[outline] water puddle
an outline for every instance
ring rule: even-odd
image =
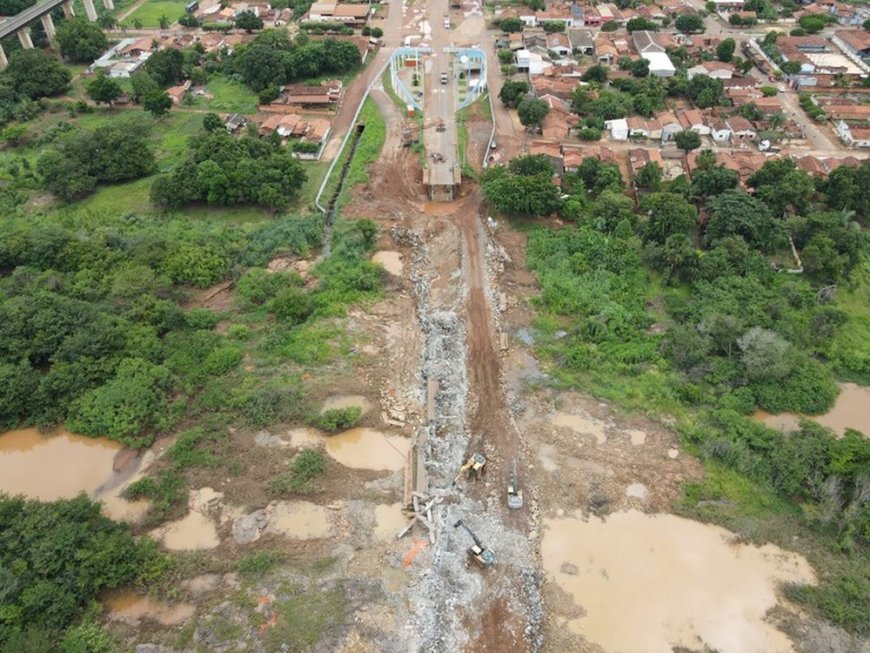
[[[581,435],[590,435],[595,437],[598,445],[606,443],[605,423],[600,420],[591,417],[587,415],[578,415],[561,412],[557,412],[550,420],[553,425],[559,427],[567,428]]]
[[[312,503],[303,501],[296,502],[276,502],[270,509],[268,519],[267,532],[297,539],[306,540],[328,537],[333,533],[333,527],[328,508]]]
[[[396,276],[402,276],[404,267],[401,254],[396,251],[379,251],[372,256],[371,261],[382,265],[389,274]]]
[[[839,436],[843,436],[847,428],[855,429],[863,432],[866,437],[870,437],[870,387],[860,386],[853,383],[839,383],[840,392],[832,409],[824,415],[809,417],[811,419],[832,430]],[[785,413],[773,415],[760,410],[754,414],[754,419],[762,422],[771,428],[787,432],[798,430],[800,416],[792,413]]]
[[[362,416],[370,411],[372,407],[371,403],[365,396],[359,395],[338,395],[326,399],[320,411],[322,414],[330,410],[340,410],[348,408],[360,408]]]
[[[175,551],[184,551],[212,549],[218,546],[220,542],[214,520],[208,516],[196,511],[191,511],[182,519],[169,523],[158,530],[163,544],[167,549]]]
[[[339,463],[349,468],[360,469],[398,471],[404,467],[410,447],[410,440],[404,437],[391,435],[370,428],[356,428],[331,436],[326,436],[312,429],[293,429],[288,434],[294,447],[323,445],[327,453]]]
[[[92,494],[105,483],[112,473],[113,460],[122,447],[117,443],[108,440],[84,437],[61,431],[52,436],[44,435],[32,428],[7,432],[0,437],[0,490],[12,495],[19,494],[46,501],[73,497],[82,492]]]
[[[678,645],[694,650],[707,648],[724,653],[793,653],[788,637],[763,619],[766,613],[777,604],[776,587],[781,582],[815,582],[812,569],[804,558],[771,545],[760,547],[735,543],[732,532],[671,515],[650,515],[631,511],[612,514],[607,519],[570,517],[546,519],[541,551],[545,572],[585,610],[585,615],[567,622],[570,629],[612,653],[660,653]]]
[[[118,591],[109,594],[105,599],[105,603],[109,610],[108,619],[115,621],[119,621],[135,626],[143,619],[151,620],[166,626],[172,626],[177,625],[191,618],[195,612],[195,607],[191,604],[184,603],[170,604],[155,600],[131,591]]]
[[[0,435],[0,491],[12,495],[20,494],[32,498],[48,501],[74,497],[83,492],[102,501],[105,515],[117,520],[135,521],[143,516],[149,505],[146,500],[129,502],[121,498],[120,494],[140,465],[140,459],[132,452],[123,449],[119,443],[103,438],[90,438],[59,430],[53,435],[46,435],[33,428],[10,431]]]
[[[392,504],[380,504],[376,506],[374,511],[376,524],[375,525],[374,534],[377,539],[383,541],[395,541],[397,533],[407,526],[409,519],[402,513],[400,501]]]

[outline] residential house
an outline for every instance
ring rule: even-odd
[[[551,95],[566,101],[571,101],[574,90],[578,85],[577,80],[560,76],[549,76],[549,70],[543,75],[531,76],[531,87],[535,96],[540,97],[546,95]]]
[[[741,116],[734,116],[725,121],[726,126],[731,132],[731,138],[732,142],[742,142],[748,140],[754,140],[756,137],[756,131],[752,124],[746,119]]]
[[[563,170],[567,173],[574,173],[578,171],[584,157],[582,150],[571,148],[563,148]]]
[[[673,64],[662,46],[656,42],[654,33],[647,31],[636,31],[631,34],[634,47],[638,54],[649,62],[649,71],[650,75],[658,77],[672,77],[676,72],[676,68]]]
[[[538,75],[543,74],[544,70],[552,64],[544,59],[543,55],[527,49],[517,50],[515,55],[517,70],[521,72],[526,72],[530,75]]]
[[[841,119],[837,124],[837,132],[844,144],[851,147],[862,148],[866,148],[870,147],[870,128],[852,126]]]
[[[689,131],[694,131],[700,135],[705,136],[710,134],[710,128],[706,123],[706,121],[701,111],[696,109],[689,109],[681,112],[676,116],[682,130]]]
[[[697,75],[706,75],[714,79],[718,79],[723,80],[732,78],[734,71],[734,66],[730,63],[714,61],[707,61],[688,69],[687,74],[688,79],[690,80]]]
[[[870,57],[870,33],[863,30],[841,30],[835,32],[831,40],[833,44],[842,50],[844,54],[854,59],[863,61]]]
[[[332,19],[334,21],[339,22],[358,27],[364,26],[368,21],[371,14],[371,5],[362,3],[360,4],[352,4],[338,3],[335,8]]]
[[[593,39],[589,30],[581,29],[573,29],[568,31],[568,37],[572,50],[575,54],[588,55],[592,55],[595,50]]]
[[[572,48],[568,36],[564,33],[557,32],[547,35],[546,40],[546,45],[547,49],[563,57],[572,54]]]
[[[596,39],[594,48],[596,60],[599,64],[611,66],[617,61],[619,54],[613,42],[607,39]]]
[[[188,80],[181,85],[171,87],[166,90],[174,106],[180,104],[189,89],[192,83]]]
[[[561,175],[564,170],[564,164],[562,152],[558,143],[543,141],[531,141],[529,148],[529,155],[546,157],[552,166],[555,175]]]
[[[656,163],[663,171],[665,166],[659,149],[651,149],[637,148],[628,151],[629,165],[632,179],[636,177],[640,170],[646,165],[650,163]]]
[[[611,137],[613,140],[622,141],[627,140],[629,135],[629,129],[627,121],[624,117],[619,119],[614,119],[605,121],[605,128],[611,132]]]
[[[247,119],[243,116],[239,114],[233,114],[229,115],[225,122],[225,127],[228,132],[232,133],[236,132],[242,128],[247,124]]]
[[[579,117],[571,112],[568,103],[564,100],[552,95],[544,95],[539,98],[548,104],[549,110],[541,124],[541,133],[545,138],[553,140],[560,140],[565,138],[570,135],[571,128],[579,123]]]
[[[710,122],[710,134],[713,140],[718,144],[727,143],[731,138],[732,133],[730,127],[720,117]]]
[[[650,133],[647,125],[647,121],[643,118],[639,116],[631,116],[626,119],[628,130],[628,134],[629,138],[650,138]]]
[[[681,124],[673,113],[668,111],[657,114],[656,118],[661,126],[661,133],[660,138],[662,142],[669,142],[673,140],[675,134],[683,129]]]
[[[342,83],[338,80],[329,80],[317,85],[294,84],[284,86],[281,93],[281,100],[276,104],[295,105],[309,107],[325,107],[337,105],[342,93]]]
[[[600,27],[605,20],[596,7],[590,6],[584,7],[583,21],[583,25],[587,27]]]

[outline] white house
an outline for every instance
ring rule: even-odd
[[[538,75],[543,74],[544,70],[550,66],[549,62],[545,62],[542,55],[525,49],[518,50],[515,54],[517,69],[522,72],[528,72],[529,75]]]
[[[731,137],[731,130],[727,124],[720,119],[717,119],[712,122],[710,126],[710,135],[716,143],[727,143]]]
[[[843,143],[851,147],[862,148],[870,148],[870,129],[866,128],[857,128],[851,127],[844,121],[840,120],[837,124],[837,131]]]
[[[746,119],[741,116],[733,116],[726,121],[726,126],[731,130],[731,138],[733,142],[738,142],[748,140],[752,140],[756,138],[756,131],[751,123]]]
[[[651,52],[640,55],[649,62],[649,74],[656,77],[670,77],[674,76],[676,72],[676,68],[666,53],[662,52]]]
[[[611,138],[614,140],[627,140],[629,135],[629,128],[626,118],[609,120],[605,121],[605,128],[611,132]]]
[[[690,80],[699,75],[705,75],[715,79],[725,80],[733,78],[733,66],[727,63],[711,61],[712,62],[705,62],[687,69],[687,78]]]
[[[703,114],[698,109],[689,109],[682,112],[676,117],[682,129],[688,131],[694,131],[702,136],[710,135],[710,128],[705,122]]]
[[[661,132],[660,137],[663,142],[669,142],[673,140],[675,134],[682,131],[682,126],[672,112],[669,111],[658,114],[657,118],[661,125]]]

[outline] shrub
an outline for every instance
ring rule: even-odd
[[[757,398],[759,407],[771,413],[796,412],[807,414],[821,414],[830,409],[834,402],[838,393],[838,389],[832,378],[831,374],[822,364],[807,358],[797,360],[789,376],[779,380],[753,384],[751,387]]]
[[[328,410],[316,416],[314,422],[316,426],[323,430],[330,432],[334,432],[346,430],[354,426],[360,419],[362,412],[359,407],[355,406],[341,409],[334,409]]]
[[[324,453],[318,449],[308,448],[299,453],[294,459],[289,472],[273,479],[269,483],[271,491],[276,494],[284,494],[305,489],[309,486],[310,482],[324,472],[326,468],[326,458]]]

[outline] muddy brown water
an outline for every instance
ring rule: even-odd
[[[184,603],[172,604],[165,603],[137,593],[130,590],[122,590],[109,593],[104,597],[104,601],[109,611],[108,617],[110,620],[123,622],[134,626],[144,619],[151,620],[165,626],[172,626],[177,625],[191,618],[195,612],[195,607],[191,604]]]
[[[338,395],[327,398],[324,402],[320,410],[321,414],[331,410],[340,410],[350,408],[359,408],[362,415],[368,413],[372,407],[371,403],[364,395]]]
[[[840,392],[834,405],[830,411],[822,415],[809,418],[832,430],[839,436],[843,436],[847,428],[855,429],[861,431],[866,437],[870,437],[870,387],[860,386],[853,383],[839,383]],[[788,432],[798,429],[801,416],[793,413],[785,413],[773,415],[760,410],[754,414],[754,418],[772,428]]]
[[[119,443],[103,438],[89,438],[61,430],[49,435],[32,428],[9,431],[0,435],[0,491],[12,495],[20,495],[46,501],[75,497],[82,492],[103,502],[105,512],[110,518],[134,521],[142,516],[149,506],[147,501],[127,502],[119,494],[139,465],[138,457],[126,455]],[[112,469],[120,455],[126,460],[119,472]]]
[[[681,645],[692,650],[715,650],[721,653],[790,653],[794,650],[788,637],[765,620],[765,614],[777,604],[777,585],[782,582],[815,583],[814,571],[803,557],[768,544],[762,547],[736,543],[734,534],[724,529],[665,514],[652,515],[631,511],[611,514],[605,520],[575,516],[546,519],[541,551],[544,569],[551,580],[573,597],[574,601],[586,614],[568,621],[568,628],[611,653],[660,653]]]
[[[402,276],[404,267],[401,254],[396,251],[391,251],[385,250],[377,252],[372,256],[371,261],[382,265],[388,273],[397,277]]]
[[[275,504],[266,529],[269,532],[297,539],[307,540],[327,537],[333,534],[333,527],[329,509],[310,502],[298,501],[296,502],[279,502]]]
[[[211,517],[195,511],[190,511],[184,518],[167,524],[159,529],[162,542],[167,549],[175,551],[182,551],[205,550],[217,547],[220,543],[215,522]]]
[[[375,525],[374,534],[377,539],[383,541],[394,541],[398,532],[402,530],[407,525],[409,520],[402,511],[402,505],[400,501],[392,504],[382,504],[376,505],[374,510],[375,520]]]
[[[344,466],[356,469],[398,471],[404,467],[410,448],[410,440],[404,437],[391,435],[370,428],[356,428],[329,436],[312,429],[294,429],[289,432],[291,443],[294,447],[323,445],[328,455]]]

